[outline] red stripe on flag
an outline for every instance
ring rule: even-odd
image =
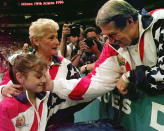
[[[69,95],[69,99],[70,98],[74,100],[83,100],[83,97],[82,97],[85,93],[87,90],[89,86],[91,81],[91,76],[93,75],[89,74],[85,77],[83,77],[77,85]]]

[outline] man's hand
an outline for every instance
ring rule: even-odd
[[[123,80],[121,76],[116,85],[116,86],[121,94],[124,95],[128,93],[127,86],[128,88],[128,83]]]
[[[89,48],[84,41],[80,41],[79,44],[80,51],[82,52],[87,49]]]
[[[80,67],[80,72],[83,73],[87,70],[86,69],[85,65],[84,65]]]
[[[96,54],[96,55],[98,59],[101,53],[99,50],[97,45],[95,41],[93,40],[94,45],[91,47],[92,52]]]
[[[69,35],[70,33],[70,31],[69,24],[64,24],[62,30],[62,36],[65,37]]]
[[[18,95],[22,93],[23,91],[23,87],[21,85],[15,84],[10,84],[6,85],[6,86],[2,88],[1,92],[3,96],[7,96],[10,97]]]
[[[91,49],[94,53],[98,51],[99,51],[98,48],[98,47],[95,41],[93,40],[94,45],[91,47]]]

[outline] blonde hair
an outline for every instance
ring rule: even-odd
[[[49,31],[56,31],[56,33],[59,29],[59,27],[58,23],[51,19],[43,18],[39,18],[39,19],[31,23],[30,27],[29,28],[29,37],[32,44],[34,48],[36,48],[32,41],[33,36],[34,37],[38,37],[36,38],[42,37]]]

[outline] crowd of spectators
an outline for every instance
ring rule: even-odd
[[[29,47],[28,43],[20,44],[22,43],[6,44],[8,45],[0,43],[0,82],[1,82],[5,74],[8,69],[8,63],[7,65],[8,58],[9,58],[15,54],[19,54],[23,52],[28,53],[29,51]]]
[[[102,49],[103,45],[106,41],[106,37],[100,33],[99,32],[96,27],[84,25],[88,28],[84,29],[82,25],[78,24],[64,24],[62,30],[62,36],[60,40],[60,47],[58,53],[59,56],[62,56],[71,61],[73,65],[77,67],[81,73],[85,75],[92,71],[94,64],[94,62],[98,59]],[[1,56],[0,69],[0,82],[1,82],[7,70],[8,66],[6,61],[8,58],[14,54],[25,53],[32,52],[32,50],[33,50],[31,46],[29,47],[28,43],[19,42],[11,44],[4,44],[1,41],[0,46],[0,55],[4,57],[2,57]],[[5,60],[3,58],[7,59]]]
[[[74,66],[77,67],[82,74],[86,75],[90,72],[91,72],[94,66],[94,62],[98,59],[100,55],[104,44],[107,38],[99,32],[97,28],[92,26],[87,26],[87,28],[86,29],[82,28],[82,26],[78,24],[72,24],[71,26],[68,24],[64,24],[63,27],[62,32],[62,36],[61,40],[60,47],[59,55],[61,55],[71,61]]]

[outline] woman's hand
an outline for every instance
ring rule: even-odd
[[[21,85],[15,84],[9,83],[11,84],[9,84],[2,88],[1,92],[3,96],[6,96],[10,97],[14,96],[19,95],[23,92],[23,87]]]

